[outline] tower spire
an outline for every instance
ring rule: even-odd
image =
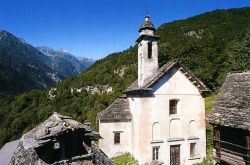
[[[150,30],[155,31],[155,28],[151,20],[149,15],[146,15],[144,20],[140,27],[139,32],[143,31],[141,30],[146,30],[146,29]]]

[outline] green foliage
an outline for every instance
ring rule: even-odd
[[[226,73],[238,70],[249,69],[249,35],[249,27],[250,15],[246,16],[250,12],[249,8],[241,8],[243,9],[218,10],[193,17],[183,21],[183,20],[165,24],[159,27],[157,33],[160,37],[160,61],[162,65],[171,59],[178,59],[196,74],[210,89],[215,90],[221,85],[225,77]]]
[[[211,124],[207,123],[206,124],[206,141],[207,145],[206,143],[207,151],[207,157],[202,163],[194,164],[197,165],[212,165],[212,159],[211,155],[212,157],[213,141],[213,128]],[[206,98],[205,99],[205,106],[206,114],[207,114],[211,111],[213,102],[215,98],[215,95],[212,95]]]
[[[211,96],[205,98],[205,108],[206,114],[207,114],[211,111],[213,102],[215,98],[215,95],[211,95]]]
[[[213,163],[211,159],[207,159],[203,160],[203,162],[194,164],[195,165],[213,165]]]
[[[57,96],[50,99],[48,90],[36,90],[16,96],[7,96],[0,93],[0,147],[7,142],[18,138],[23,134],[43,121],[55,111],[72,117],[81,122],[91,122],[93,127],[97,129],[96,118],[96,114],[112,103],[118,96],[122,95],[123,90],[135,80],[137,76],[137,47],[133,46],[128,49],[118,53],[114,53],[98,61],[79,76],[66,79],[54,87],[58,90],[52,92]],[[222,83],[227,73],[231,71],[244,70],[249,70],[250,28],[250,8],[240,8],[242,9],[222,10],[218,10],[197,16],[184,20],[164,24],[157,29],[157,33],[160,37],[159,46],[159,60],[161,66],[170,60],[178,59],[198,77],[215,93]],[[88,86],[102,86],[107,84],[112,87],[114,91],[113,93],[92,94],[84,90],[80,93],[76,92],[71,93],[71,88],[82,88]],[[210,110],[214,96],[206,98],[206,113]],[[208,135],[208,146],[211,146],[212,128],[208,125],[207,133]]]
[[[117,165],[138,165],[138,161],[129,153],[124,153],[124,154],[117,156],[113,158],[112,157],[112,162]]]

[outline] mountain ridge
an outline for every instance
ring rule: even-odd
[[[0,75],[2,75],[0,78],[0,92],[9,93],[18,93],[28,91],[33,89],[37,89],[48,88],[53,86],[66,77],[70,77],[78,74],[82,71],[88,67],[93,63],[90,61],[82,61],[82,62],[72,55],[68,53],[71,58],[75,58],[75,61],[78,62],[79,68],[76,70],[73,62],[60,57],[51,57],[46,55],[33,46],[28,43],[23,39],[15,36],[9,32],[4,30],[0,30],[0,62],[1,66]],[[20,82],[19,84],[16,82]]]
[[[37,49],[47,56],[51,57],[51,60],[55,62],[53,63],[56,63],[55,58],[62,58],[62,59],[67,61],[67,62],[71,63],[71,64],[74,69],[73,68],[73,73],[67,74],[65,75],[71,76],[76,75],[80,73],[86,69],[94,62],[93,60],[82,57],[82,58],[77,57],[66,51],[61,49],[62,50],[55,50],[52,48],[43,46],[41,47],[37,47]],[[75,72],[77,73],[74,73]]]
[[[2,30],[0,36],[0,53],[1,51],[0,58],[0,62],[1,64],[6,66],[5,68],[9,68],[16,71],[18,73],[23,76],[23,75],[32,81],[35,82],[30,89],[35,88],[44,88],[52,86],[58,82],[58,79],[61,79],[62,76],[58,74],[53,72],[50,68],[43,63],[43,61],[47,60],[46,56],[45,56],[29,44],[25,42],[21,39],[16,37],[10,33],[6,31]]]

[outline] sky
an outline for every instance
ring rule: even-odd
[[[18,37],[22,38],[27,42],[34,46],[47,46],[57,50],[62,48],[77,56],[81,56],[94,59],[99,59],[104,57],[111,53],[122,51],[135,44],[135,41],[139,35],[138,30],[146,14],[146,8],[156,28],[164,23],[187,18],[196,15],[217,9],[222,9],[246,7],[250,7],[250,0],[0,0],[0,29],[10,32]]]

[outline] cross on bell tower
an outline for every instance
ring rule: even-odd
[[[154,26],[149,16],[146,16],[144,21],[140,27],[139,32],[140,32],[140,36],[136,41],[138,44],[138,83],[139,87],[141,87],[145,85],[146,80],[152,76],[158,69],[158,45],[157,41],[159,38],[154,34],[155,30]]]

